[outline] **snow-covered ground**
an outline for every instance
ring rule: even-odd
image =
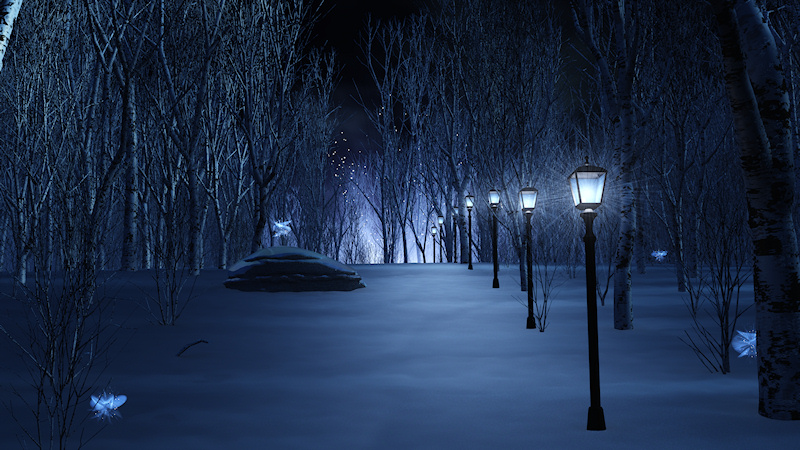
[[[448,449],[800,449],[800,422],[769,421],[757,414],[756,363],[751,359],[735,359],[731,375],[709,374],[679,337],[691,325],[669,267],[652,267],[646,275],[634,275],[635,331],[614,331],[611,304],[599,307],[601,388],[607,431],[585,431],[589,394],[585,289],[583,274],[558,286],[546,332],[525,329],[525,295],[515,283],[516,267],[501,267],[501,289],[492,289],[491,264],[476,264],[473,271],[456,264],[355,266],[368,287],[350,292],[256,293],[224,289],[225,271],[203,272],[194,291],[198,294],[174,327],[150,324],[144,311],[130,307],[152,281],[147,271],[117,276],[107,287],[118,297],[119,343],[95,393],[108,386],[129,398],[119,410],[124,417],[108,425],[87,420],[86,433],[103,428],[85,449]],[[8,385],[20,382],[22,367],[6,341],[0,341],[0,394],[4,403],[13,399]],[[0,409],[0,449],[19,448],[17,427],[5,409]],[[183,346],[201,339],[209,342],[191,347],[179,358],[176,354]],[[743,316],[741,329],[753,325],[752,311]]]

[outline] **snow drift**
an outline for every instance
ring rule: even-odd
[[[225,287],[246,291],[264,291],[268,292],[291,291],[349,291],[365,287],[360,276],[353,268],[318,253],[294,247],[270,247],[259,250],[239,261],[230,268],[230,276],[224,283]]]

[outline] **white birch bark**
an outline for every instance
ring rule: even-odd
[[[633,103],[633,85],[639,36],[636,27],[639,19],[634,12],[637,4],[620,0],[612,1],[608,13],[612,22],[614,54],[613,71],[607,54],[600,50],[595,28],[594,17],[595,12],[593,3],[582,0],[572,0],[573,18],[579,35],[592,53],[600,78],[600,87],[604,97],[605,110],[614,128],[614,155],[617,176],[613,181],[616,185],[620,206],[620,224],[615,261],[614,288],[614,328],[622,330],[633,329],[633,318],[631,288],[631,266],[636,228],[636,201],[634,173],[638,157],[632,144],[635,127]]]
[[[12,34],[14,23],[19,13],[23,0],[3,0],[0,4],[0,71],[2,71],[4,57]]]
[[[768,418],[800,421],[800,262],[792,214],[796,207],[793,152],[791,146],[791,118],[787,88],[781,63],[770,28],[753,0],[716,0],[711,2],[717,22],[727,91],[734,117],[734,124],[741,162],[745,175],[745,185],[754,255],[754,289],[756,310],[759,398],[759,413]]]

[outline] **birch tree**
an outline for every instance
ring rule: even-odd
[[[122,226],[123,234],[121,253],[121,269],[126,270],[135,270],[139,263],[137,255],[139,244],[138,230],[139,202],[139,130],[137,124],[137,101],[135,72],[143,54],[145,41],[155,4],[151,2],[140,3],[131,1],[124,10],[117,2],[104,4],[84,0],[84,5],[88,14],[93,34],[93,41],[98,60],[102,65],[106,73],[112,74],[120,93],[121,105],[119,136],[120,146],[125,158],[124,203]]]
[[[15,21],[19,13],[23,0],[3,0],[0,4],[0,71],[2,71],[5,54],[10,41]]]
[[[333,203],[340,192],[327,189],[330,173],[328,161],[329,152],[334,141],[337,107],[333,105],[332,99],[333,91],[337,83],[335,54],[331,53],[326,55],[317,50],[309,53],[309,61],[304,67],[302,102],[298,107],[302,112],[299,146],[295,149],[296,173],[294,180],[294,196],[297,200],[298,212],[292,215],[293,221],[300,224],[300,228],[294,228],[299,246],[323,254],[328,243],[326,230],[336,216],[333,210]]]
[[[309,36],[310,28],[317,16],[318,6],[302,0],[268,0],[247,2],[237,9],[233,21],[233,37],[235,44],[230,55],[236,90],[236,118],[247,144],[251,174],[254,183],[253,228],[250,250],[254,251],[264,246],[263,238],[269,234],[270,205],[276,190],[284,187],[291,172],[290,157],[299,131],[298,116],[300,112],[294,90],[300,78],[299,74]]]
[[[634,98],[634,86],[637,70],[637,60],[642,34],[642,4],[634,1],[618,0],[596,3],[585,0],[571,0],[574,24],[579,36],[588,49],[594,61],[598,77],[598,86],[602,94],[602,107],[608,121],[613,124],[614,136],[614,157],[616,177],[613,182],[618,193],[620,208],[620,226],[615,259],[614,292],[614,327],[621,330],[633,329],[633,316],[631,292],[631,266],[636,228],[636,197],[635,174],[637,154],[634,144],[636,125]],[[610,40],[610,48],[604,48],[605,39]]]
[[[397,94],[400,72],[399,66],[402,48],[402,29],[399,23],[395,21],[385,24],[369,22],[362,46],[365,59],[364,63],[377,93],[377,98],[373,104],[361,99],[362,106],[378,136],[374,143],[379,149],[373,158],[370,169],[376,184],[375,195],[368,199],[378,219],[383,249],[383,263],[390,263],[394,261],[398,233],[403,233],[403,222],[399,221],[400,217],[398,197],[400,196],[398,178],[403,170],[403,160],[405,156],[400,145],[401,138],[399,127],[403,127],[398,116],[403,114]]]
[[[203,160],[204,115],[203,110],[207,103],[211,65],[221,43],[222,23],[223,14],[226,10],[226,0],[209,0],[198,2],[197,7],[184,10],[169,9],[163,0],[158,4],[159,26],[155,48],[160,71],[165,84],[167,103],[162,103],[160,113],[166,131],[175,149],[180,153],[186,164],[188,199],[188,264],[193,275],[198,275],[203,261],[203,233],[204,217],[208,206],[202,184],[205,174]],[[188,60],[193,60],[193,65],[188,67],[184,63]],[[167,46],[171,50],[168,57]]]
[[[442,6],[442,10],[435,18],[439,24],[435,38],[435,53],[430,85],[431,105],[429,133],[429,141],[433,151],[431,155],[444,166],[440,176],[447,187],[448,197],[458,208],[456,224],[458,229],[460,262],[466,264],[472,250],[469,246],[467,225],[467,212],[465,200],[474,172],[474,167],[469,156],[469,147],[472,136],[472,127],[465,89],[466,67],[469,63],[467,54],[469,35],[473,32],[468,26],[469,9],[452,1]]]
[[[784,70],[771,27],[754,0],[711,0],[711,5],[716,23],[722,58],[722,66],[728,98],[733,112],[734,127],[745,184],[749,223],[754,255],[753,273],[756,314],[759,403],[759,414],[772,419],[800,420],[800,326],[800,263],[793,213],[797,206],[792,131],[797,124],[793,123]]]

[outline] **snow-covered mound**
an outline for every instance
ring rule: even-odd
[[[224,283],[226,287],[245,291],[266,291],[270,292],[287,291],[349,291],[365,286],[357,272],[352,268],[328,257],[315,252],[294,247],[269,247],[260,250],[239,261],[229,269],[230,275]]]

